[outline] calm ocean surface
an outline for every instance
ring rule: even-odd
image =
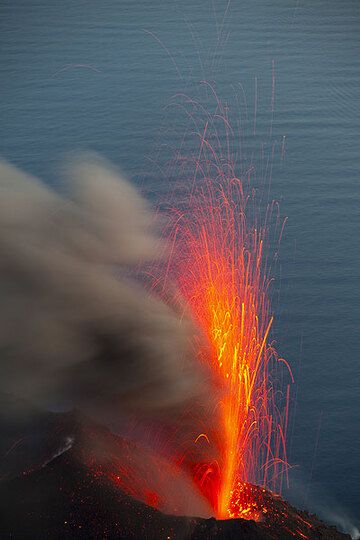
[[[274,160],[271,194],[281,201],[282,214],[288,216],[281,249],[280,301],[275,303],[277,349],[292,364],[296,378],[296,405],[292,407],[293,431],[289,447],[292,464],[290,497],[329,519],[347,515],[352,522],[360,523],[360,312],[360,211],[360,0],[233,0],[224,19],[227,0],[160,1],[128,0],[1,0],[0,5],[0,153],[12,162],[52,182],[63,152],[85,149],[96,150],[116,163],[133,180],[151,189],[153,198],[159,200],[168,187],[152,162],[156,144],[168,142],[165,130],[169,121],[181,140],[184,118],[164,108],[176,92],[196,93],[201,79],[214,80],[220,96],[226,98],[241,84],[247,98],[249,117],[254,111],[255,79],[257,87],[257,142],[267,139],[271,118],[272,68],[274,64],[276,85],[273,140],[285,142],[284,160]],[[168,156],[156,153],[156,162],[161,166]],[[256,143],[244,137],[245,149]]]

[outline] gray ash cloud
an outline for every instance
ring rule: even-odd
[[[156,231],[154,215],[143,198],[107,164],[94,155],[67,165],[67,181],[61,183],[62,189],[56,190],[5,162],[0,162],[0,363],[1,369],[0,390],[40,404],[66,403],[87,409],[114,407],[147,410],[157,408],[176,407],[199,392],[201,387],[197,371],[193,364],[190,343],[191,323],[158,297],[149,293],[139,281],[128,277],[138,264],[156,260],[164,250],[164,245]]]

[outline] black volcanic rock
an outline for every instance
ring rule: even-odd
[[[67,415],[52,413],[38,409],[24,400],[18,399],[6,394],[0,393],[0,480],[11,476],[15,476],[26,470],[39,467],[51,456],[55,454],[58,448],[65,445],[67,434],[72,428],[74,414]],[[59,429],[60,425],[66,423],[70,424],[67,429]]]
[[[123,445],[122,440],[101,427],[87,425],[85,429],[73,415],[64,415],[55,431],[57,437],[70,437],[76,442],[73,446],[41,467],[12,478],[6,478],[0,482],[0,539],[85,539],[114,540],[124,539],[171,540],[235,539],[262,540],[268,539],[289,540],[300,538],[331,540],[344,540],[350,537],[324,525],[315,517],[297,511],[280,498],[265,492],[266,504],[272,508],[272,518],[259,523],[239,519],[222,521],[181,516],[167,515],[127,495],[104,474],[97,473],[95,469],[82,462],[84,455],[88,455],[89,437],[98,438],[97,443],[105,454],[110,444]],[[101,464],[104,471],[104,455],[101,455]]]

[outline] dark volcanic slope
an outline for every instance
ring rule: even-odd
[[[111,539],[134,539],[163,540],[187,539],[198,540],[205,539],[292,540],[296,538],[335,540],[351,538],[323,525],[315,518],[302,513],[298,521],[299,513],[279,498],[266,494],[268,501],[280,516],[287,515],[288,519],[285,524],[281,521],[257,523],[241,520],[217,521],[166,515],[140,502],[136,501],[125,494],[103,475],[99,476],[79,461],[79,447],[75,444],[71,449],[51,461],[41,468],[15,478],[4,479],[0,484],[0,540],[9,538],[16,539]],[[303,522],[303,527],[299,528],[299,522]],[[107,431],[99,430],[104,435]],[[108,433],[108,437],[115,437]]]

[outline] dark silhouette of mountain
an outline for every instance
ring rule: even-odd
[[[37,462],[35,466],[16,476],[8,474],[0,483],[0,539],[85,539],[114,540],[125,539],[172,540],[184,539],[199,540],[205,539],[292,540],[296,538],[312,540],[344,540],[350,537],[323,523],[316,517],[297,510],[277,496],[253,486],[254,494],[259,493],[268,509],[265,519],[260,522],[247,521],[240,519],[219,521],[213,518],[207,519],[166,514],[130,496],[111,480],[110,472],[113,459],[107,459],[107,452],[111,456],[125,448],[135,454],[135,446],[114,435],[107,429],[80,418],[75,414],[58,415],[57,423],[52,416],[50,438],[66,442],[41,465]]]

